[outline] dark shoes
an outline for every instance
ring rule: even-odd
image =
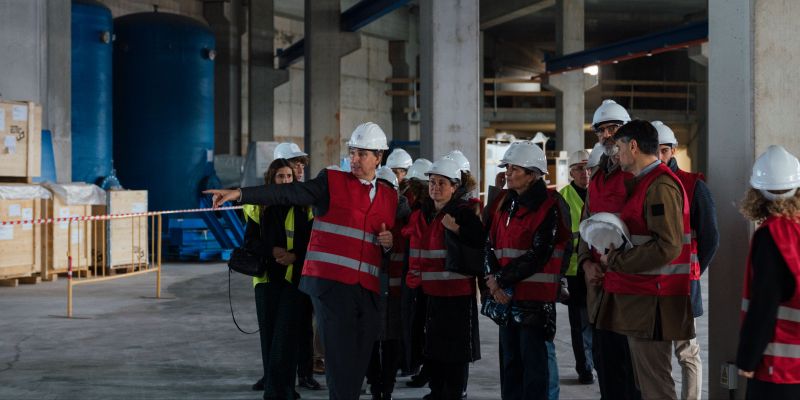
[[[406,383],[407,386],[416,388],[420,388],[426,385],[429,381],[429,377],[420,375],[421,374],[417,374],[417,375],[412,376],[411,380],[407,382]]]
[[[320,383],[313,378],[313,376],[306,377],[298,377],[298,386],[303,387],[310,390],[321,390],[322,388]]]
[[[257,381],[257,382],[252,385],[251,389],[254,391],[264,391],[264,386],[263,377]]]
[[[593,384],[595,379],[593,373],[591,372],[585,372],[587,373],[583,373],[579,374],[578,383],[587,385],[589,384]]]
[[[314,359],[313,362],[312,370],[314,374],[322,375],[325,374],[325,364],[324,359]]]

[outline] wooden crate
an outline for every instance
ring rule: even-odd
[[[96,250],[93,245],[93,230],[91,221],[77,221],[73,222],[57,222],[51,225],[48,235],[48,244],[47,271],[42,274],[44,279],[49,274],[68,272],[68,249],[71,250],[72,264],[73,271],[88,270],[93,260],[93,254]],[[49,213],[54,218],[87,216],[92,214],[92,205],[67,205],[57,196],[53,196]]]
[[[40,106],[32,102],[21,102],[0,100],[0,177],[16,178],[30,183],[30,178],[41,176],[41,117],[42,111]]]
[[[39,225],[27,224],[23,225],[12,225],[0,226],[0,279],[6,279],[28,277],[40,272],[42,265],[43,249],[42,242],[44,225]],[[37,219],[42,216],[42,211],[46,209],[45,200],[37,198],[29,199],[0,199],[0,221],[11,221]],[[8,186],[14,184],[2,184]]]
[[[98,263],[112,269],[133,266],[143,266],[147,264],[150,251],[148,239],[149,233],[149,216],[110,220],[103,224],[96,224],[95,228],[98,236],[96,240],[101,248],[103,247],[102,237],[105,236],[105,253],[98,256]],[[93,206],[93,215],[137,213],[146,212],[148,208],[148,192],[144,190],[121,190],[117,191],[108,191],[106,196],[107,206]]]

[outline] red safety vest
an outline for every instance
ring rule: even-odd
[[[588,203],[590,215],[601,212],[608,212],[618,214],[621,212],[627,196],[626,194],[625,181],[634,177],[629,173],[618,168],[613,172],[608,177],[602,169],[597,171],[591,178],[588,188],[587,195],[589,199]]]
[[[391,252],[388,270],[389,278],[389,295],[393,297],[398,297],[401,293],[401,287],[403,274],[405,263],[405,258],[408,252],[408,241],[402,236],[401,231],[403,227],[402,222],[403,221],[397,220],[392,230],[393,238],[393,247]]]
[[[691,233],[689,223],[689,208],[685,193],[681,188],[683,195],[683,225],[684,233],[681,255],[667,264],[642,273],[626,273],[610,270],[606,271],[603,285],[606,292],[627,295],[660,296],[688,296],[690,292],[689,278],[690,272],[691,244]],[[620,217],[627,226],[630,234],[632,245],[637,246],[653,240],[644,217],[647,190],[656,178],[664,174],[669,175],[682,189],[682,184],[666,165],[660,163],[643,177],[636,185],[624,206]]]
[[[513,218],[509,218],[509,209],[503,210],[493,218],[490,233],[490,239],[501,268],[505,268],[512,260],[521,256],[531,250],[534,236],[538,228],[552,207],[556,207],[558,203],[555,191],[547,189],[547,198],[536,211],[520,205]],[[513,300],[529,301],[552,302],[556,301],[560,286],[561,269],[563,262],[565,248],[571,237],[571,232],[567,234],[560,223],[552,255],[541,271],[515,284],[513,296]]]
[[[795,292],[790,299],[779,306],[773,338],[765,350],[762,358],[755,370],[755,378],[764,381],[780,384],[800,384],[800,246],[800,225],[786,218],[771,216],[762,223],[759,229],[768,229],[792,274],[795,280]],[[748,256],[743,292],[742,313],[742,319],[748,308],[750,297],[750,288],[753,275],[751,256]]]
[[[315,218],[312,229],[302,275],[326,279],[352,285],[358,284],[367,289],[375,292],[379,291],[379,267],[381,265],[383,250],[376,240],[382,224],[386,224],[387,229],[391,229],[394,225],[396,209],[398,200],[395,191],[379,184],[374,199],[370,202],[369,193],[371,188],[350,173],[326,169],[330,201],[327,214]]]
[[[694,191],[698,180],[704,180],[704,176],[700,173],[692,173],[677,169],[675,173],[683,185],[685,190],[688,202],[691,208],[694,197]],[[699,259],[697,255],[697,240],[695,228],[691,227],[691,269],[690,280],[700,280],[700,268]]]
[[[403,235],[409,238],[409,269],[406,279],[407,285],[411,288],[422,287],[424,293],[432,296],[449,297],[471,295],[475,293],[475,281],[473,277],[445,270],[446,255],[445,230],[442,220],[445,213],[438,213],[429,225],[425,219],[422,210],[417,210],[412,213],[408,224],[403,230]]]

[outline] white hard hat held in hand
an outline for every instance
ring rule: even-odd
[[[443,176],[451,180],[461,180],[461,168],[456,162],[451,159],[447,158],[441,158],[432,164],[431,169],[424,174],[428,176],[433,175],[438,175]]]
[[[470,165],[469,161],[465,155],[459,150],[453,150],[444,156],[443,158],[449,159],[456,162],[462,172],[470,173]]]
[[[658,133],[658,137],[659,145],[669,145],[673,147],[677,146],[678,142],[672,129],[665,124],[661,121],[652,121],[651,123],[656,129]]]
[[[579,230],[581,238],[588,244],[602,254],[607,250],[612,248],[619,249],[624,247],[629,248],[632,246],[628,229],[624,222],[619,217],[614,214],[605,212],[601,212],[593,215],[580,223]]]
[[[498,166],[504,169],[509,164],[518,166],[527,169],[536,169],[542,174],[547,174],[547,162],[545,153],[539,146],[528,141],[519,141],[511,144],[502,157],[501,162]]]
[[[298,157],[307,156],[307,153],[301,151],[298,145],[292,142],[285,142],[277,145],[273,153],[273,159],[285,159],[287,160]]]
[[[347,142],[347,146],[351,148],[356,148],[368,150],[388,150],[387,137],[381,128],[377,124],[370,122],[366,122],[356,127],[352,133],[350,140]]]
[[[395,169],[393,168],[407,169],[411,166],[413,162],[411,156],[404,150],[400,148],[396,148],[389,155],[386,160],[386,167]]]
[[[800,161],[783,147],[778,145],[771,145],[765,152],[758,157],[754,164],[750,180],[750,184],[754,189],[758,189],[767,199],[771,201],[793,197],[800,186]],[[776,193],[773,191],[788,191],[783,193]]]
[[[432,165],[432,162],[423,158],[419,158],[415,160],[407,172],[406,179],[414,179],[422,181],[427,181],[429,180],[426,174],[430,169]]]
[[[613,121],[617,121],[623,124],[630,122],[631,118],[626,109],[612,100],[604,100],[600,106],[596,110],[593,116],[592,126],[595,128],[604,123]]]
[[[376,178],[383,180],[391,184],[394,189],[398,189],[399,183],[396,174],[387,166],[380,166],[376,171]]]
[[[605,148],[602,143],[598,142],[593,148],[590,153],[587,163],[587,168],[593,168],[598,166],[601,158],[604,153]]]

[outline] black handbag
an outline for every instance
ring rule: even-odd
[[[519,324],[526,327],[536,327],[541,328],[546,338],[553,338],[556,331],[556,316],[554,303],[529,302],[517,302],[511,308],[511,315],[514,321]]]
[[[230,260],[227,262],[230,269],[239,273],[250,276],[257,277],[263,276],[266,270],[266,266],[261,258],[244,247],[233,249]]]

